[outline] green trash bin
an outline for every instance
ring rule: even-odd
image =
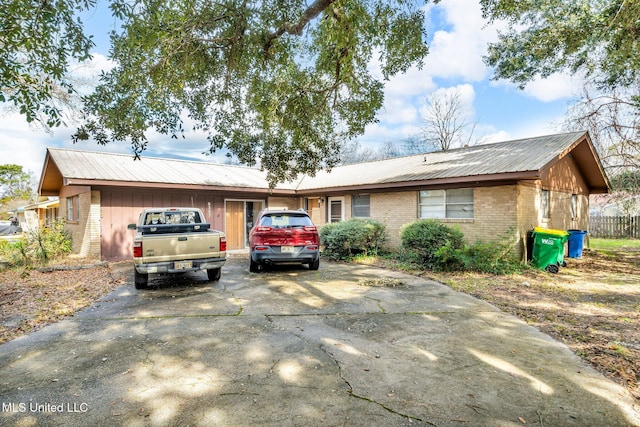
[[[533,245],[532,264],[537,268],[548,271],[552,273],[557,273],[560,266],[564,264],[564,246],[568,239],[569,232],[561,230],[546,229],[535,227],[533,233]]]

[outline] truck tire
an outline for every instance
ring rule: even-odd
[[[216,268],[214,269],[207,269],[207,274],[209,281],[219,281],[221,277],[221,268]]]
[[[139,273],[134,267],[134,285],[136,289],[147,289],[148,279],[148,274]]]

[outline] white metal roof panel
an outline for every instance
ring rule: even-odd
[[[321,171],[314,177],[303,177],[297,190],[350,186],[407,182],[501,174],[519,172],[538,171],[559,156],[582,136],[585,132],[574,132],[562,134],[460,148],[443,152],[436,152],[341,166],[334,168],[331,172]]]
[[[144,156],[137,160],[131,155],[65,149],[49,148],[49,154],[65,178],[102,181],[118,181],[179,184],[188,185],[203,185],[248,188],[268,188],[266,173],[255,168],[225,165],[212,163],[159,158]]]

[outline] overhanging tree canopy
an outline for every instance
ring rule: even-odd
[[[0,102],[6,102],[16,107],[28,122],[40,121],[51,127],[59,126],[61,122],[61,112],[57,102],[67,96],[73,89],[67,77],[68,66],[71,61],[83,61],[90,58],[90,53],[93,43],[83,32],[83,25],[76,17],[76,13],[87,9],[95,4],[95,0],[3,0],[0,9],[0,96]]]
[[[183,130],[183,117],[188,117],[194,128],[207,133],[211,152],[225,147],[244,163],[261,165],[267,172],[271,184],[335,165],[339,160],[340,145],[347,139],[363,133],[366,125],[375,121],[375,115],[383,103],[383,80],[421,64],[427,52],[424,30],[424,15],[419,2],[398,0],[317,0],[311,4],[304,0],[221,1],[199,0],[114,0],[110,3],[114,14],[122,23],[122,33],[112,35],[111,57],[118,65],[103,76],[94,94],[85,99],[89,122],[78,131],[76,138],[94,137],[101,144],[116,140],[130,141],[137,155],[146,148],[149,128],[178,138]],[[381,76],[377,76],[370,68],[373,60],[379,63]]]
[[[494,67],[496,79],[509,79],[521,87],[538,77],[547,77],[555,72],[566,71],[578,73],[586,77],[583,96],[571,109],[567,118],[570,128],[588,128],[611,177],[632,177],[640,161],[640,91],[640,2],[636,0],[548,0],[544,1],[480,0],[485,18],[506,21],[510,28],[500,34],[498,42],[491,44],[485,62]],[[612,187],[629,193],[631,181],[623,182],[612,178]]]
[[[627,0],[547,0],[543,1],[481,0],[484,17],[490,20],[502,20],[508,23],[509,29],[500,34],[498,42],[491,44],[486,59],[488,64],[495,67],[495,77],[508,79],[523,86],[537,76],[546,77],[558,71],[582,72],[593,77],[600,88],[612,88],[636,84],[640,76],[640,2]]]

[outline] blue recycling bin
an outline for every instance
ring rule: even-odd
[[[566,230],[569,234],[568,239],[568,258],[578,258],[582,257],[583,250],[584,244],[584,237],[588,232],[584,230]]]

